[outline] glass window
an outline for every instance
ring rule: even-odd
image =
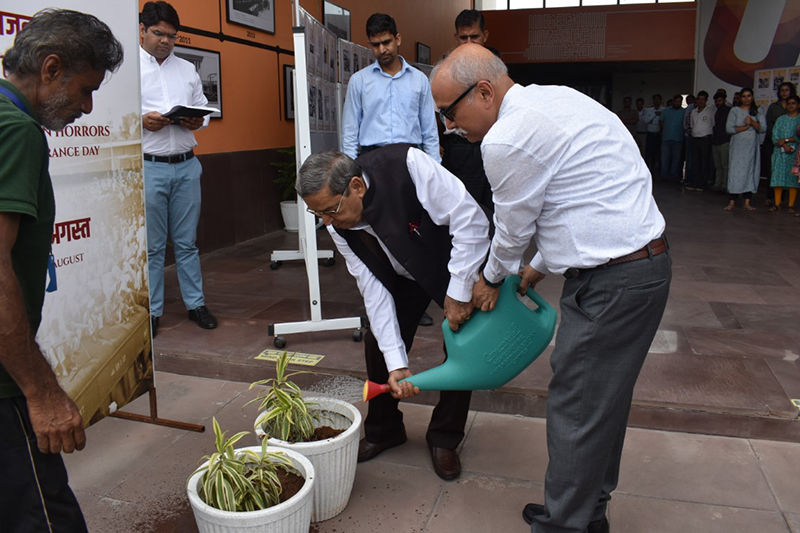
[[[582,6],[591,6],[612,5],[617,5],[617,0],[582,0]]]
[[[580,7],[580,0],[545,0],[545,7],[548,8],[571,7]]]
[[[509,0],[509,9],[529,9],[544,8],[544,0]]]
[[[475,0],[475,9],[480,11],[501,10],[508,10],[508,0]]]
[[[657,2],[654,0],[620,0],[620,4],[622,5],[635,4],[653,4]]]

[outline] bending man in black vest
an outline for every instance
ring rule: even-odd
[[[408,356],[420,318],[432,299],[441,307],[453,330],[468,319],[472,310],[471,291],[489,247],[487,218],[460,181],[423,152],[408,145],[390,145],[370,152],[354,160],[338,151],[311,155],[300,169],[297,188],[311,212],[322,218],[358,284],[370,322],[370,328],[365,337],[365,355],[369,380],[391,385],[391,395],[382,395],[370,401],[365,424],[365,438],[360,442],[358,460],[362,462],[406,441],[402,412],[398,408],[399,399],[410,397],[416,392],[411,384],[397,382],[412,375],[408,367]],[[463,437],[471,393],[467,391],[443,391],[431,419],[426,437],[435,472],[444,479],[455,479],[462,469],[456,450]]]

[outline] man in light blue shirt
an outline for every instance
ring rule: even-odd
[[[377,61],[352,76],[347,89],[343,113],[342,152],[352,158],[384,145],[399,143],[409,143],[420,147],[437,162],[441,162],[434,104],[428,79],[423,73],[408,64],[397,52],[401,42],[401,35],[397,32],[395,20],[389,15],[374,13],[367,21],[366,30],[370,46]]]
[[[661,156],[661,172],[662,178],[679,181],[682,177],[681,152],[683,148],[684,134],[684,119],[685,111],[682,105],[683,98],[679,93],[672,97],[672,105],[662,111],[660,118],[662,133]]]

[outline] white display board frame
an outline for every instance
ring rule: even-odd
[[[360,341],[362,337],[361,329],[366,321],[361,317],[352,317],[328,319],[322,319],[319,274],[319,259],[333,259],[334,255],[332,251],[318,251],[316,232],[317,230],[316,217],[307,211],[305,204],[298,194],[298,250],[275,251],[270,255],[273,262],[288,260],[304,260],[307,273],[311,319],[306,321],[269,324],[269,335],[274,337],[274,345],[279,349],[286,346],[285,334],[350,329],[354,329],[353,340]],[[295,69],[294,85],[295,103],[295,132],[297,167],[299,169],[312,152],[312,144],[309,114],[309,80],[306,50],[306,32],[304,26],[295,26],[294,31]],[[295,2],[294,21],[301,21],[299,6]],[[338,139],[339,127],[337,131],[329,133]],[[337,113],[336,122],[338,127],[340,113]],[[339,94],[339,83],[335,94]]]

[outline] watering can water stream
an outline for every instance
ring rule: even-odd
[[[447,352],[447,360],[441,365],[405,379],[421,390],[490,390],[500,388],[522,372],[546,349],[554,334],[557,317],[556,311],[537,293],[529,288],[525,297],[519,298],[518,291],[521,280],[519,276],[508,276],[500,289],[496,308],[490,312],[474,311],[470,319],[455,332],[451,330],[446,319],[442,325],[443,335]],[[363,397],[365,402],[378,395],[389,391],[389,384],[378,384],[368,381],[364,384]],[[528,305],[532,302],[537,308]]]

